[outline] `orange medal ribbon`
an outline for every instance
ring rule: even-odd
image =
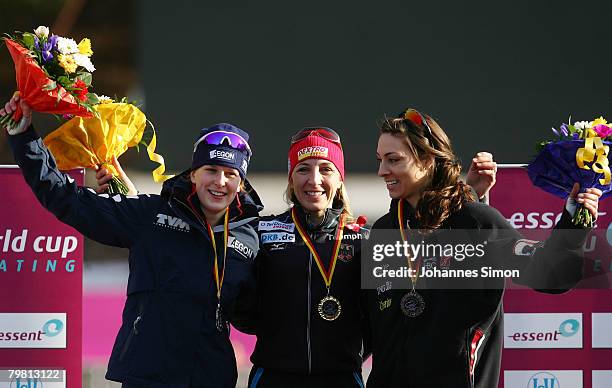
[[[398,205],[398,221],[400,232],[403,242],[407,241],[405,232],[404,227],[404,201],[400,199]],[[418,274],[420,263],[415,263],[416,267],[413,273],[412,261],[411,257],[407,255],[408,266],[410,270],[410,278],[414,289],[418,280]]]
[[[219,277],[219,271],[218,256],[217,252],[216,243],[213,230],[209,223],[206,221],[207,230],[213,246],[214,256],[214,276],[217,289],[217,297],[220,304],[221,298],[221,292],[224,279],[226,257],[227,255],[228,235],[229,215],[229,211],[230,210],[226,209],[224,220],[224,235],[223,237],[224,245],[223,268]]]

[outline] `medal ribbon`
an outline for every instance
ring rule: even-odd
[[[404,229],[404,202],[401,198],[398,203],[398,210],[397,214],[401,237],[404,243],[407,241]],[[416,267],[414,276],[411,274],[413,273],[412,268],[412,261],[410,256],[407,256],[408,266],[411,272],[410,277],[413,288],[414,289],[418,280],[418,274],[420,263],[415,263]]]
[[[345,214],[341,214],[339,222],[336,231],[335,238],[335,242],[332,250],[333,254],[329,267],[326,271],[320,256],[314,247],[314,245],[310,238],[300,223],[296,212],[296,208],[293,206],[291,213],[292,219],[301,237],[315,259],[318,268],[323,278],[328,291],[331,285],[332,280],[339,251],[340,245],[342,239],[345,219]]]
[[[209,223],[206,221],[207,230],[213,246],[214,256],[214,277],[216,285],[217,291],[217,297],[220,304],[221,298],[221,292],[224,279],[225,267],[227,253],[228,237],[229,214],[229,210],[226,209],[224,220],[224,232],[223,239],[224,245],[223,268],[219,277],[219,273],[218,256],[217,252],[216,243],[213,230]]]

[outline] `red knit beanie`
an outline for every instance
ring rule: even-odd
[[[301,162],[308,159],[322,159],[327,160],[334,164],[341,176],[342,181],[344,181],[344,159],[342,147],[340,142],[330,140],[320,135],[316,129],[303,138],[299,140],[291,145],[288,153],[289,167],[289,176],[290,178],[296,165]],[[327,130],[325,127],[319,130]]]

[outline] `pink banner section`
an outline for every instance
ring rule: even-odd
[[[600,202],[598,223],[585,244],[584,280],[573,290],[560,295],[552,295],[512,286],[507,290],[504,300],[505,313],[504,346],[500,387],[511,388],[556,388],[561,387],[584,388],[596,388],[611,387],[612,365],[612,241],[612,199],[605,199]],[[503,167],[498,170],[497,183],[491,194],[491,205],[498,209],[526,238],[544,239],[548,236],[564,206],[564,201],[532,185],[523,167]]]
[[[39,386],[80,388],[82,384],[82,284],[83,238],[77,231],[61,223],[39,204],[24,180],[18,167],[0,166],[0,292],[0,386],[23,387]],[[84,170],[77,170],[70,174],[80,185],[83,181]]]

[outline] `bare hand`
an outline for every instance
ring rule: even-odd
[[[578,183],[575,183],[570,194],[569,199],[583,205],[590,212],[593,217],[593,219],[597,219],[598,213],[598,204],[599,198],[603,195],[602,191],[596,188],[588,188],[584,193],[579,193],[580,187]]]
[[[493,159],[493,154],[486,152],[478,152],[473,159],[467,174],[466,183],[473,187],[479,198],[483,198],[495,184],[496,182],[497,163]]]
[[[103,166],[97,170],[96,174],[96,178],[98,186],[95,191],[100,194],[105,192],[109,188],[108,182],[112,179],[113,175]],[[129,190],[127,195],[137,195],[138,191],[133,183],[129,178],[122,168],[116,157],[113,157],[112,163],[118,173],[119,177],[128,188]]]
[[[17,110],[17,105],[21,108],[23,115],[22,119],[13,127],[6,126],[5,128],[10,135],[15,135],[20,133],[25,132],[31,123],[32,110],[24,101],[20,99],[20,95],[18,91],[13,96],[4,106],[0,111],[0,116],[11,115]]]

